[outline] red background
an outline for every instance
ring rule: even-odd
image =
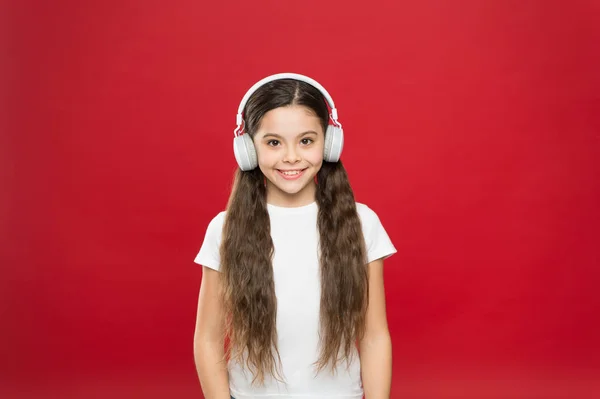
[[[304,73],[320,81],[335,98],[346,134],[344,159],[358,200],[376,210],[400,252],[386,262],[386,289],[394,353],[393,398],[600,398],[599,296],[600,154],[600,6],[597,1],[372,1],[367,4],[342,1],[75,1],[47,2],[26,0],[3,3],[2,22],[0,179],[1,303],[0,396],[14,398],[201,398],[193,362],[192,341],[201,268],[192,263],[211,217],[224,208],[234,166],[232,143],[235,114],[241,96],[254,82],[270,74],[285,71]]]

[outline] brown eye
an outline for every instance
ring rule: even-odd
[[[313,141],[314,140],[307,138],[305,138],[301,140],[301,144],[306,145],[308,145],[312,143]]]
[[[278,146],[280,144],[278,140],[269,140],[267,143],[267,145],[272,146]]]

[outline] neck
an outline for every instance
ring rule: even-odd
[[[316,195],[316,184],[312,183],[303,188],[300,192],[291,194],[280,190],[275,187],[269,182],[267,182],[267,203],[277,206],[284,207],[299,207],[311,204],[315,201]]]

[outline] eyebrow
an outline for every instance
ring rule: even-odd
[[[267,133],[262,137],[264,138],[271,137],[280,138],[278,139],[284,138],[280,135],[275,133]],[[297,135],[297,137],[300,137],[308,134],[312,134],[317,135],[317,132],[310,130],[312,131],[306,131]]]

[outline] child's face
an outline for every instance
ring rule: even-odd
[[[316,190],[314,177],[322,166],[324,147],[324,134],[319,118],[307,107],[294,105],[274,109],[266,113],[261,120],[259,128],[254,136],[254,140],[259,167],[267,179],[267,199],[270,204],[281,206],[301,206],[313,202]]]

